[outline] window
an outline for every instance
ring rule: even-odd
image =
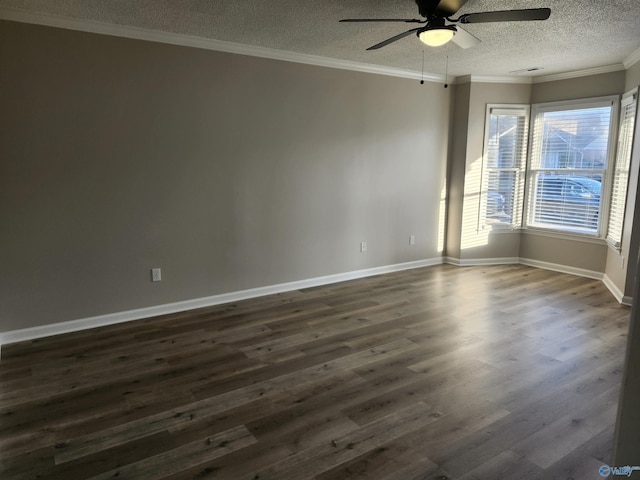
[[[617,150],[613,173],[613,181],[607,238],[607,242],[619,250],[621,246],[627,193],[627,188],[631,158],[637,105],[637,89],[623,96],[621,104],[621,116]]]
[[[487,124],[484,147],[480,215],[480,228],[516,228],[521,226],[524,185],[524,171],[526,159],[528,128],[529,107],[514,105],[503,106],[489,105],[487,109]]]
[[[613,124],[615,97],[605,99],[559,104],[546,104],[534,106],[533,127],[528,175],[527,226],[548,230],[599,236],[602,229],[606,197],[609,160],[611,153],[610,139]]]

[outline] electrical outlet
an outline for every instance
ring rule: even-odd
[[[409,244],[411,245],[415,245],[415,235],[410,235]]]
[[[161,277],[161,269],[159,268],[154,268],[152,269],[151,270],[151,278],[152,282],[160,282],[162,278]]]
[[[360,249],[361,253],[363,253],[367,252],[367,242],[363,241],[362,243],[361,241]]]

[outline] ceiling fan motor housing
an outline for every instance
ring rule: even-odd
[[[443,18],[450,16],[457,12],[468,0],[415,0],[419,10],[420,15],[426,18],[437,16]]]

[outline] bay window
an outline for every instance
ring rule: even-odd
[[[530,117],[528,105],[487,105],[487,111],[480,186],[478,228],[494,230],[524,228],[552,233],[579,235],[606,240],[614,248],[620,248],[626,203],[627,189],[638,99],[637,89],[624,95],[621,103],[618,96],[532,105]],[[617,143],[615,139],[619,109],[621,111]]]

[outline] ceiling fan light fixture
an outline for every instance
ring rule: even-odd
[[[445,26],[429,27],[417,33],[418,38],[425,44],[432,47],[436,47],[444,45],[450,41],[454,36],[456,32],[456,26],[448,25],[450,26]]]

